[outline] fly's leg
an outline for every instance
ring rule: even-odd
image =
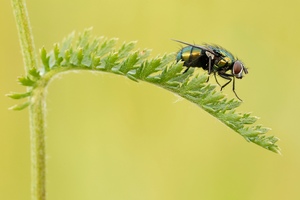
[[[220,87],[222,87],[218,81],[216,76],[216,72],[214,72],[214,76],[217,83]]]
[[[209,55],[208,69],[208,73],[210,76],[211,72],[211,66],[212,68],[211,63],[212,59]]]
[[[208,63],[208,75],[209,75],[211,74],[212,70],[212,62],[215,56],[215,55],[209,52],[210,51],[205,51],[205,53],[209,60]],[[207,82],[209,81],[209,76],[208,76],[206,83]]]
[[[211,72],[211,60],[212,60],[210,56],[209,55],[208,69],[208,75],[209,75],[206,82],[210,81],[209,80],[209,79]]]
[[[184,70],[183,74],[187,72],[188,71],[190,67],[188,67]]]
[[[210,78],[208,75],[206,82],[209,82],[209,78]]]
[[[219,75],[223,78],[229,80],[229,81],[222,86],[221,87],[221,92],[222,90],[222,89],[228,85],[232,80],[233,78],[233,86],[232,90],[237,98],[238,99],[241,101],[243,100],[241,99],[240,99],[235,91],[235,78],[234,76],[230,74],[222,73],[219,72]]]
[[[231,74],[228,74],[220,72],[218,74],[223,78],[229,81],[222,86],[221,87],[221,92],[225,86],[226,87],[232,80],[232,76],[234,78]]]
[[[233,88],[232,89],[236,97],[241,101],[243,100],[241,99],[240,99],[235,91],[235,77],[233,77]]]
[[[214,58],[216,56],[208,51],[205,52],[205,53],[208,58],[209,58],[208,65],[208,73],[210,76],[212,69],[212,61]]]

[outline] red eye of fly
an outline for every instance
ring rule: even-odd
[[[237,78],[242,78],[242,75],[244,67],[242,63],[243,62],[237,61],[236,61],[233,66],[233,67],[232,71],[234,76]]]

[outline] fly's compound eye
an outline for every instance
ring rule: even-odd
[[[246,75],[248,72],[247,70],[243,65],[241,61],[236,61],[233,66],[232,72],[235,77],[240,79],[243,77],[243,73],[244,71]]]

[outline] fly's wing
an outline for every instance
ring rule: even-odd
[[[214,50],[208,47],[210,46],[203,46],[192,44],[178,40],[174,39],[172,39],[172,40],[186,45],[191,46],[198,48],[199,48],[208,52],[214,55],[215,56],[219,56],[219,54],[213,51]],[[207,56],[209,56],[208,54]]]
[[[195,45],[178,40],[174,40],[174,41],[187,45],[191,47],[195,47],[195,48],[203,50],[203,52],[206,56],[207,57],[200,56],[202,57],[201,61],[199,57],[197,60],[189,61],[187,64],[185,61],[185,66],[194,66],[201,67],[205,70],[208,70],[208,74],[211,74],[212,70],[213,67],[216,61],[220,59],[220,54],[213,49],[210,45],[201,46],[197,45]],[[199,66],[198,62],[202,63]],[[197,63],[197,65],[193,64],[196,63]]]
[[[237,59],[233,54],[224,48],[218,45],[209,45],[208,48],[212,49],[215,53],[219,54],[219,57],[221,59],[217,62],[222,61],[223,63],[224,66],[226,62],[228,66],[232,65]]]

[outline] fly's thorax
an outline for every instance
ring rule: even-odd
[[[215,61],[215,66],[216,64],[219,69],[227,70],[225,71],[229,70],[236,59],[235,58],[230,52],[223,48],[219,46],[210,46],[210,47],[218,56],[216,60]]]
[[[222,57],[221,59],[217,61],[216,65],[219,67],[225,67],[231,64],[232,63],[232,59],[229,57]]]

